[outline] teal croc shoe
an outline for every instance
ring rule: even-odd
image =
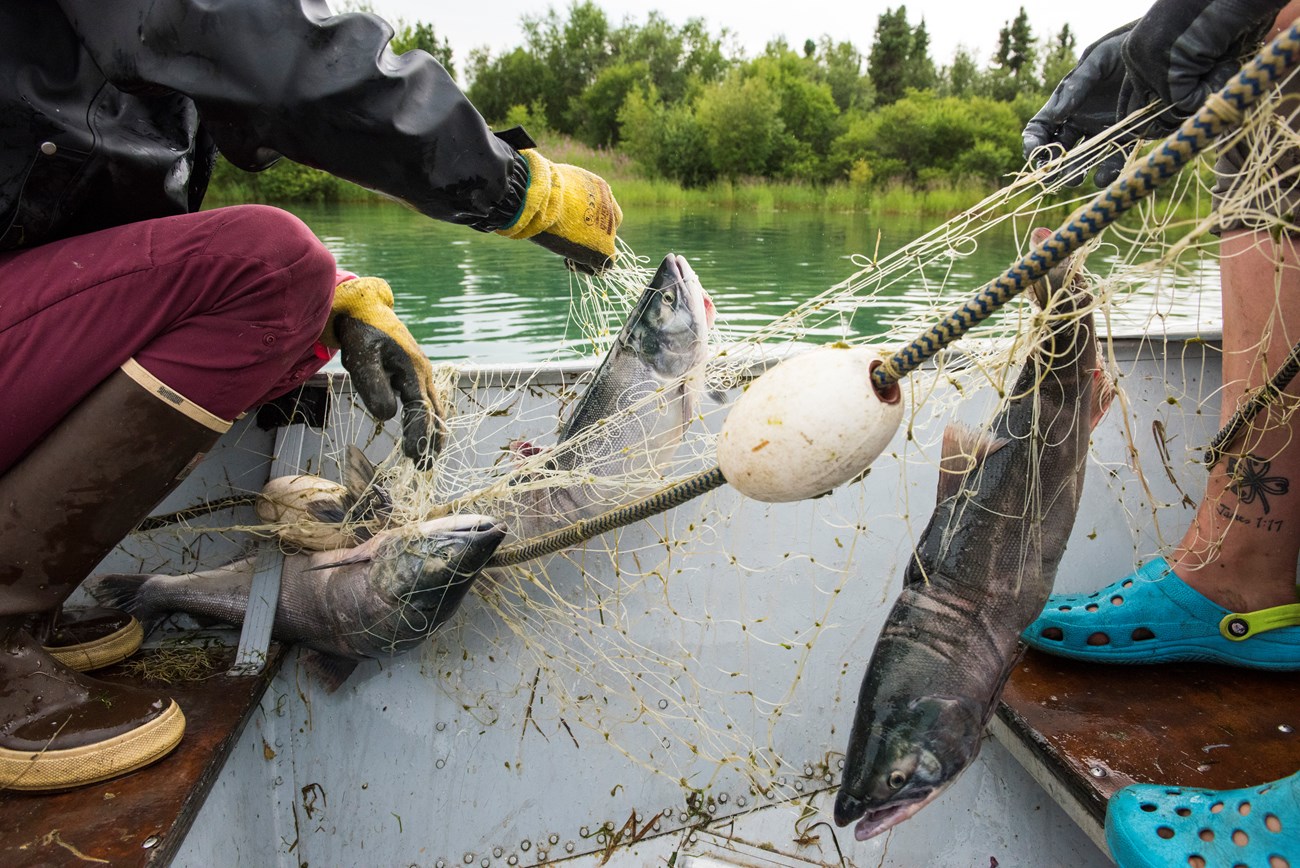
[[[1140,664],[1170,662],[1213,662],[1242,667],[1273,670],[1300,670],[1300,603],[1245,613],[1233,613],[1212,602],[1180,580],[1163,558],[1156,558],[1123,579],[1090,595],[1052,595],[1041,614],[1021,635],[1027,645],[1053,655],[1108,664]]]
[[[1115,793],[1108,803],[1104,833],[1112,856],[1120,868],[1146,868],[1240,866],[1255,868],[1287,868],[1300,865],[1300,773],[1266,785],[1221,791],[1142,784],[1129,786]]]

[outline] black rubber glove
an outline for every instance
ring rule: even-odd
[[[1120,92],[1119,113],[1125,116],[1157,100],[1165,109],[1143,132],[1149,136],[1166,136],[1200,108],[1208,95],[1221,89],[1239,69],[1243,54],[1255,50],[1287,0],[1158,0],[1133,28],[1122,49],[1127,73]]]
[[[1022,137],[1025,159],[1039,165],[1072,150],[1081,140],[1094,136],[1115,124],[1123,116],[1116,112],[1125,72],[1122,56],[1122,47],[1136,21],[1112,31],[1086,48],[1075,68],[1062,79],[1047,102],[1025,126]],[[1094,180],[1099,187],[1106,186],[1118,176],[1133,145],[1133,138],[1115,143],[1116,150],[1097,165]],[[1086,176],[1085,170],[1067,164],[1060,170],[1067,178],[1067,186],[1078,186]]]
[[[427,357],[393,311],[394,299],[389,285],[379,278],[359,278],[341,283],[336,291],[332,312],[321,339],[325,344],[341,348],[341,363],[350,374],[353,386],[368,411],[378,420],[388,420],[396,415],[400,401],[402,412],[402,451],[422,470],[429,470],[442,445],[444,413],[439,396],[432,384],[432,367]]]

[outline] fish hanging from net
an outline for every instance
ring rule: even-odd
[[[805,768],[782,732],[809,699],[800,686],[829,631],[853,630],[841,613],[849,591],[885,602],[897,569],[868,570],[854,555],[866,535],[888,532],[917,541],[933,500],[907,483],[920,467],[937,473],[942,426],[931,421],[963,414],[988,421],[1014,386],[1019,364],[1060,317],[1094,317],[1102,340],[1101,362],[1118,389],[1112,415],[1130,443],[1145,437],[1125,403],[1126,363],[1114,356],[1108,334],[1137,334],[1156,346],[1191,321],[1208,334],[1221,327],[1217,226],[1228,221],[1273,228],[1266,195],[1293,180],[1300,169],[1278,159],[1300,145],[1296,103],[1275,95],[1261,101],[1215,151],[1240,146],[1247,155],[1230,190],[1211,208],[1215,153],[1209,151],[1093,241],[1075,259],[1076,274],[1088,287],[1092,301],[1060,313],[1017,299],[903,381],[904,433],[870,470],[898,478],[893,502],[850,496],[814,504],[815,520],[793,528],[759,546],[736,528],[763,521],[763,508],[720,492],[546,558],[486,571],[460,613],[426,643],[422,664],[431,682],[486,724],[526,701],[530,726],[579,741],[598,738],[634,764],[696,790],[729,773],[749,781],[754,793],[769,792],[794,771],[830,782],[837,738],[828,738],[825,767]],[[757,327],[732,324],[691,271],[689,249],[661,261],[639,255],[621,242],[617,268],[597,277],[574,275],[570,281],[570,338],[603,363],[580,376],[558,375],[541,387],[535,370],[438,368],[438,386],[454,397],[445,452],[433,474],[419,474],[395,456],[380,462],[377,479],[392,498],[386,521],[401,527],[459,512],[491,515],[509,526],[516,541],[624,505],[710,465],[729,402],[759,371],[827,333],[885,356],[960,304],[993,275],[971,276],[967,263],[984,245],[1011,236],[1023,253],[1036,226],[1054,226],[1094,194],[1090,184],[1069,187],[1145,121],[1140,115],[1071,152],[1067,170],[1060,161],[1021,172],[995,193],[899,248],[862,250],[840,281]],[[1113,487],[1131,525],[1168,523],[1186,521],[1180,504],[1155,496],[1147,480],[1163,470],[1143,466],[1129,454],[1090,454],[1089,465]],[[343,464],[347,447],[388,443],[360,413],[343,417],[302,464],[304,473],[324,475]],[[800,627],[768,616],[762,589],[794,561],[810,572]],[[1171,404],[1189,415],[1213,398],[1184,357],[1162,353]],[[668,333],[684,330],[689,350],[664,363],[637,354],[627,330],[647,304],[663,316],[641,325],[663,347]],[[708,571],[726,569],[747,577],[741,600],[712,598]],[[206,534],[271,536],[276,526],[256,523],[203,529]],[[188,532],[183,524],[144,532],[162,551]],[[467,676],[463,660],[502,661],[498,673]],[[704,540],[716,554],[703,564],[690,555]]]

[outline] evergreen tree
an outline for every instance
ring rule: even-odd
[[[888,9],[878,17],[878,22],[868,60],[868,73],[874,85],[878,103],[882,105],[893,103],[903,96],[909,75],[909,61],[914,51],[914,34],[907,22],[905,5],[895,10]]]
[[[982,82],[980,71],[974,57],[964,46],[958,46],[954,53],[951,65],[944,68],[939,78],[938,90],[942,96],[965,97],[973,96],[980,92]]]
[[[929,54],[929,38],[924,19],[922,19],[913,32],[913,41],[908,60],[906,87],[922,90],[935,88],[937,81],[935,65]]]
[[[1036,59],[1035,39],[1024,7],[1020,7],[1019,12],[1014,21],[1004,25],[999,34],[999,46],[995,58],[996,66],[993,91],[996,98],[1006,100],[1014,99],[1016,95],[1040,89],[1034,76]]]
[[[1053,41],[1044,59],[1042,78],[1045,89],[1052,89],[1077,65],[1076,38],[1067,22]]]

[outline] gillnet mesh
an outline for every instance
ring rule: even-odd
[[[738,527],[763,527],[765,508],[721,491],[552,557],[489,572],[459,615],[431,640],[423,661],[428,675],[475,719],[487,724],[526,702],[525,724],[550,737],[603,741],[638,766],[699,792],[726,769],[746,778],[756,793],[782,787],[790,771],[830,783],[842,736],[833,736],[822,766],[807,765],[807,755],[787,757],[779,733],[785,719],[800,714],[799,685],[827,631],[855,631],[838,614],[850,582],[885,604],[893,569],[864,590],[853,553],[865,535],[880,532],[916,540],[929,517],[933,494],[912,493],[909,476],[938,464],[939,418],[974,412],[986,422],[1013,385],[1020,362],[1051,323],[1027,299],[1018,299],[902,383],[907,408],[901,436],[871,471],[899,477],[895,503],[869,502],[851,492],[799,515],[804,524],[742,540]],[[557,470],[551,444],[592,377],[559,377],[539,386],[534,371],[490,370],[471,375],[443,365],[438,385],[455,398],[446,449],[434,474],[419,474],[394,454],[381,463],[380,480],[392,496],[399,525],[460,510],[501,517],[520,538],[553,526],[537,491],[577,490],[589,517],[710,466],[726,405],[703,399],[678,444],[646,462],[630,449],[617,461]],[[1103,363],[1118,383],[1117,408],[1129,443],[1149,433],[1133,429],[1125,398],[1126,363],[1112,353],[1107,334],[1141,335],[1157,345],[1189,320],[1212,333],[1220,327],[1218,240],[1210,231],[1221,220],[1280,228],[1257,194],[1292,184],[1298,168],[1277,161],[1298,145],[1294,103],[1275,96],[1260,103],[1221,147],[1248,140],[1250,154],[1233,189],[1212,212],[1213,153],[1206,154],[1076,256],[1094,301],[1070,316],[1093,313],[1103,340]],[[843,280],[755,330],[729,329],[725,310],[712,332],[702,390],[736,393],[759,369],[811,335],[834,333],[887,354],[941,318],[995,275],[971,273],[967,262],[989,232],[1011,229],[1024,252],[1033,226],[1055,226],[1095,193],[1091,181],[1073,188],[1057,164],[1016,176],[1006,187],[896,251],[863,250]],[[657,263],[624,247],[619,268],[599,278],[573,277],[571,325],[598,358],[608,351]],[[318,450],[300,461],[303,471],[333,476],[347,444],[391,445],[363,414],[341,417]],[[1213,398],[1179,357],[1166,355],[1169,403],[1192,415]],[[785,569],[800,564],[801,627],[770,617],[761,586],[786,582]],[[1092,472],[1144,488],[1150,473],[1129,454],[1093,452]],[[651,426],[666,411],[665,385],[610,418],[610,425]],[[1169,499],[1152,494],[1137,501],[1121,498],[1129,525],[1156,524]],[[708,573],[735,570],[753,583],[738,599],[715,599]],[[1114,146],[1098,140],[1071,153],[1072,166],[1095,166]],[[499,672],[467,677],[463,660],[498,661]],[[598,445],[610,426],[595,426],[568,443],[578,452],[585,441]],[[240,525],[204,533],[271,535],[272,526]],[[855,313],[870,309],[881,326],[868,332],[855,329]],[[717,553],[703,562],[688,555],[702,545]],[[1168,461],[1196,461],[1190,447]],[[1159,530],[1162,541],[1181,533],[1181,527]]]

